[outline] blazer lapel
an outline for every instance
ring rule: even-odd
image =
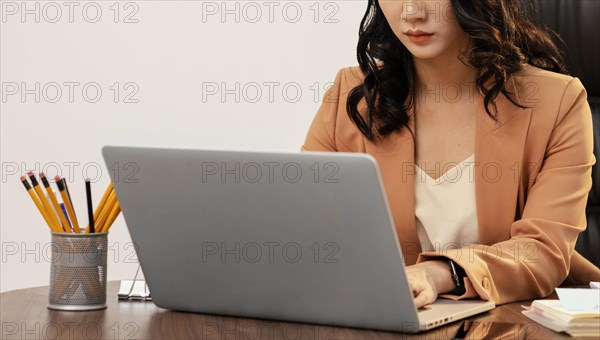
[[[510,225],[515,221],[517,208],[520,182],[523,165],[524,149],[531,116],[531,109],[522,109],[511,103],[504,95],[500,94],[496,101],[499,123],[494,122],[487,114],[482,104],[478,110],[476,128],[474,176],[475,181],[476,203],[478,223],[479,243],[488,245],[510,238]],[[507,87],[517,102],[519,102],[518,92],[512,77]]]
[[[366,143],[366,152],[375,157],[378,163],[391,212],[393,216],[396,232],[403,254],[406,265],[415,264],[421,249],[416,231],[415,216],[414,178],[415,174],[414,161],[414,142],[410,131],[405,128],[398,133],[394,133],[376,145],[370,142]],[[414,121],[411,116],[409,123],[410,129],[415,132]]]
[[[504,95],[500,94],[496,101],[499,123],[490,118],[481,104],[477,112],[475,140],[475,156],[474,173],[479,239],[479,244],[490,244],[510,238],[510,225],[514,221],[520,182],[524,147],[531,117],[531,109],[521,109],[510,102]],[[422,249],[416,231],[415,214],[415,197],[414,178],[416,171],[414,161],[414,141],[410,132],[405,128],[398,133],[394,133],[377,145],[369,142],[365,144],[366,152],[375,157],[378,163],[389,204],[393,215],[397,236],[401,246],[406,265],[415,264]],[[514,80],[510,79],[507,88],[513,94],[515,87]],[[412,116],[409,122],[410,130],[415,131],[414,120]],[[515,100],[519,102],[518,96],[514,94]]]

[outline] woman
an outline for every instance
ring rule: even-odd
[[[600,270],[574,250],[577,235],[586,228],[585,208],[591,181],[591,167],[595,163],[591,114],[585,90],[579,80],[567,75],[559,52],[546,32],[535,26],[517,0],[451,0],[429,1],[369,0],[367,12],[362,20],[357,51],[359,66],[343,68],[337,74],[334,85],[328,90],[309,130],[302,151],[368,152],[377,160],[401,245],[417,307],[432,303],[440,296],[454,299],[479,298],[501,303],[547,296],[567,278],[580,283],[600,279]]]

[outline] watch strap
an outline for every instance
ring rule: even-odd
[[[460,296],[466,293],[466,288],[464,284],[464,278],[466,274],[464,270],[452,260],[448,260],[450,267],[452,279],[456,286],[456,288],[449,292],[443,293],[445,294],[456,295]]]

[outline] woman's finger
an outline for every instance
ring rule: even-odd
[[[409,281],[413,295],[413,297],[417,297],[420,293],[424,291],[426,287],[423,284],[421,280],[419,280]]]
[[[424,306],[429,303],[431,303],[427,300],[429,300],[425,290],[422,290],[414,299],[414,301],[417,309],[418,309]]]

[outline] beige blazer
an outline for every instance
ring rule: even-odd
[[[468,276],[464,281],[468,291],[462,296],[444,296],[456,299],[475,297],[494,301],[498,304],[547,296],[570,275],[570,282],[600,281],[600,270],[574,250],[577,237],[586,227],[585,205],[592,184],[591,168],[594,163],[592,119],[586,92],[579,79],[529,66],[511,77],[506,88],[515,94],[516,101],[529,107],[525,109],[517,107],[501,94],[496,100],[499,123],[494,122],[480,105],[477,115],[475,142],[474,176],[479,238],[478,244],[456,249],[443,246],[439,251],[422,253],[415,227],[414,168],[413,138],[407,128],[390,136],[382,144],[374,144],[365,139],[346,113],[347,96],[352,88],[362,83],[364,76],[358,66],[341,68],[336,75],[334,85],[328,89],[310,127],[301,151],[327,151],[368,153],[376,159],[378,164],[406,264],[409,265],[439,256],[451,258],[464,268]],[[358,110],[364,114],[366,105],[363,98]],[[414,121],[411,117],[410,126],[415,131]]]

